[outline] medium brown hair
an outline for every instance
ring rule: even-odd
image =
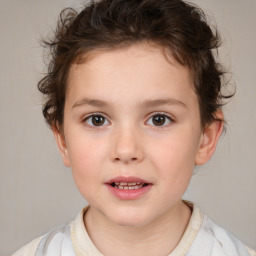
[[[181,0],[103,0],[99,1],[91,1],[79,14],[72,8],[63,9],[53,39],[44,42],[44,46],[50,48],[50,61],[47,74],[38,82],[38,88],[46,97],[46,101],[43,107],[43,114],[47,123],[52,127],[61,128],[63,124],[65,97],[68,75],[71,64],[85,60],[87,54],[94,50],[101,49],[114,49],[145,42],[162,47],[173,56],[178,63],[188,68],[190,72],[195,91],[198,97],[202,127],[216,119],[215,114],[217,110],[221,108],[224,103],[224,99],[232,97],[234,95],[223,95],[222,91],[224,70],[221,64],[217,62],[216,57],[217,50],[220,44],[220,38],[216,29],[210,26],[204,13],[199,7]]]

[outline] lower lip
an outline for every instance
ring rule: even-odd
[[[114,187],[109,184],[106,184],[108,188],[111,192],[115,196],[120,199],[125,200],[135,200],[140,198],[147,193],[151,189],[152,185],[150,184],[138,189],[119,189]]]

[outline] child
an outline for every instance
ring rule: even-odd
[[[53,131],[58,146],[65,165],[71,168],[76,185],[89,205],[82,210],[74,221],[54,230],[30,243],[14,254],[16,256],[34,255],[38,256],[67,255],[139,255],[236,256],[256,255],[255,251],[247,247],[226,230],[218,226],[192,203],[182,200],[182,196],[188,186],[195,165],[201,165],[207,162],[213,154],[223,129],[224,118],[221,109],[225,99],[231,97],[222,94],[222,78],[224,74],[223,67],[214,59],[214,51],[219,47],[219,38],[217,32],[210,28],[203,13],[199,8],[179,0],[103,0],[89,4],[80,14],[70,9],[63,11],[54,40],[46,44],[50,47],[52,56],[48,74],[39,82],[38,89],[48,97],[43,110],[44,117]]]

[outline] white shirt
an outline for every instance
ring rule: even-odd
[[[248,256],[256,256],[256,252],[253,250],[247,247],[230,233],[216,224],[208,217],[201,212],[198,207],[194,205],[190,205],[193,209],[191,218],[182,238],[177,246],[168,256]],[[58,255],[63,256],[103,256],[93,244],[84,226],[84,214],[89,209],[89,205],[80,211],[75,220],[68,224],[49,232],[45,235],[34,240],[12,255],[13,256],[54,256]]]

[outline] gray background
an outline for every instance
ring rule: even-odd
[[[46,127],[41,112],[42,97],[37,91],[36,85],[45,70],[42,58],[43,51],[39,44],[40,38],[47,35],[56,22],[59,12],[66,6],[79,6],[81,1],[61,0],[0,0],[0,33],[1,37],[0,58],[0,139],[1,143],[0,152],[1,169],[0,190],[1,207],[0,212],[0,256],[9,255],[21,246],[51,229],[72,219],[86,202],[80,195],[75,186],[69,169],[65,168],[58,153],[51,131]],[[216,21],[221,32],[224,37],[224,45],[220,52],[224,63],[228,65],[233,72],[233,79],[237,85],[237,94],[230,104],[225,107],[224,111],[228,122],[227,133],[221,137],[217,151],[211,161],[205,166],[197,168],[198,172],[193,178],[191,184],[184,197],[195,202],[210,216],[218,223],[231,231],[249,246],[256,248],[256,202],[255,198],[256,190],[256,114],[256,86],[255,82],[256,38],[256,0],[251,0],[194,0]]]

